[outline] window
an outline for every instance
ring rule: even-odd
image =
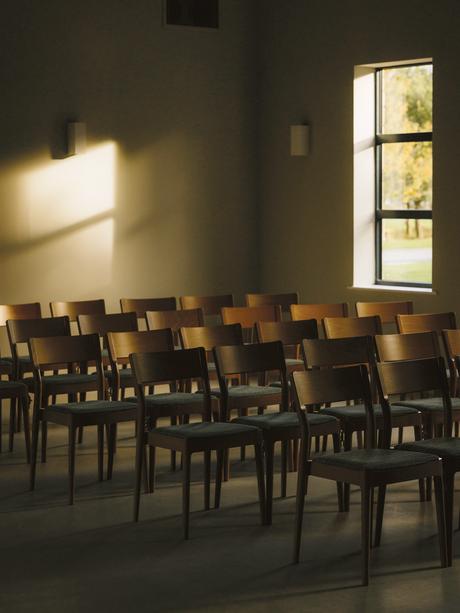
[[[375,284],[430,287],[432,281],[432,69],[432,63],[375,68],[375,280]]]

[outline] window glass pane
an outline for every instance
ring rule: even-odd
[[[432,209],[432,142],[417,142],[415,143],[394,143],[381,145],[382,149],[382,209]]]
[[[383,219],[382,224],[382,280],[386,281],[401,282],[424,283],[432,284],[432,220],[400,219]]]
[[[381,72],[382,80],[382,134],[421,132],[432,132],[432,65],[417,65],[408,67],[383,69]]]

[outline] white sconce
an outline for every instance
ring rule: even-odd
[[[304,124],[300,125],[290,125],[290,156],[307,156],[309,153],[309,126]]]
[[[69,156],[81,154],[86,152],[86,124],[83,122],[69,122],[67,125],[67,153]]]

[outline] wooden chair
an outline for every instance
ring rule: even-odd
[[[385,335],[375,337],[377,352],[377,358],[379,362],[395,362],[400,361],[442,357],[438,339],[438,335],[436,331],[418,333]],[[424,398],[393,400],[392,406],[398,405],[413,408],[421,411],[423,418],[423,438],[432,438],[437,430],[441,430],[444,422],[443,400],[441,396]],[[451,402],[453,407],[453,419],[457,424],[460,420],[460,398],[453,398]]]
[[[221,312],[222,320],[224,324],[232,324],[239,323],[243,330],[243,337],[246,342],[255,342],[255,324],[259,321],[282,321],[282,313],[280,305],[264,305],[257,307],[222,307]]]
[[[9,343],[11,348],[13,364],[13,377],[25,385],[29,393],[35,393],[34,377],[30,376],[23,376],[28,374],[29,369],[33,371],[33,364],[29,352],[28,344],[31,337],[70,336],[70,325],[68,317],[66,317],[22,319],[7,320],[6,325]],[[46,461],[47,427],[46,421],[42,425],[42,439],[41,443],[42,461]],[[53,385],[57,380],[57,372],[52,375],[47,375],[43,377],[43,381],[44,385]],[[10,448],[13,449],[13,434],[10,428]],[[26,355],[24,355],[23,346],[27,347]],[[24,365],[29,363],[30,367]]]
[[[219,507],[224,453],[229,448],[245,445],[255,445],[255,450],[261,521],[265,524],[265,489],[264,485],[261,432],[256,428],[246,425],[211,421],[212,405],[205,353],[203,348],[150,353],[135,353],[130,355],[131,366],[136,379],[137,418],[136,477],[134,500],[134,521],[138,521],[139,515],[142,463],[145,440],[144,427],[147,418],[153,426],[147,433],[147,443],[153,447],[160,447],[181,452],[183,459],[183,517],[184,539],[189,538],[191,455],[197,452],[204,452],[204,497],[205,509],[210,509],[210,490],[211,450],[217,450],[215,507]],[[185,394],[179,399],[175,393],[154,395],[148,403],[144,392],[145,387],[168,380],[172,382],[184,379],[201,379],[201,393]],[[200,413],[203,421],[174,426],[156,427],[158,418]]]
[[[121,313],[135,312],[138,319],[142,321],[146,324],[146,311],[168,311],[176,309],[176,297],[165,297],[163,298],[124,298],[120,299]]]
[[[114,434],[114,424],[124,421],[131,421],[135,419],[136,409],[133,403],[125,402],[109,401],[105,399],[105,386],[99,335],[93,334],[78,336],[60,336],[41,338],[31,338],[29,342],[30,354],[33,360],[35,385],[32,437],[32,445],[30,479],[30,489],[34,490],[35,484],[39,422],[60,424],[68,427],[69,447],[68,457],[69,469],[69,505],[74,503],[75,475],[75,449],[77,428],[96,424],[98,432],[98,475],[100,482],[103,478],[104,425],[109,428],[107,478],[111,479],[113,466]],[[47,403],[52,394],[74,394],[96,391],[98,400],[52,404]],[[59,379],[52,384],[44,378],[42,373],[64,363],[69,364],[69,372],[65,375],[58,375]],[[87,374],[88,366],[95,364],[96,374]],[[81,372],[76,372],[77,363]]]
[[[443,329],[456,329],[457,327],[455,313],[451,312],[443,312],[441,313],[418,314],[406,315],[400,314],[396,315],[397,328],[399,333],[408,333],[434,331],[441,335]]]
[[[10,407],[9,436],[9,444],[8,449],[11,453],[14,448],[14,439],[16,419],[16,402],[18,403],[18,407],[22,414],[24,426],[24,430],[26,453],[27,462],[30,462],[30,440],[29,417],[29,399],[27,387],[22,382],[11,380],[6,381],[0,380],[0,454],[2,451],[2,400],[7,399],[11,400]]]
[[[385,301],[383,302],[356,302],[356,313],[358,317],[364,317],[376,315],[380,317],[382,324],[395,324],[395,316],[401,314],[413,314],[413,301]]]
[[[326,303],[322,304],[291,304],[291,314],[292,320],[303,320],[316,319],[318,326],[321,326],[323,318],[328,317],[348,317],[348,303]]]
[[[326,338],[330,339],[345,338],[361,336],[373,336],[377,334],[382,334],[382,326],[380,318],[378,315],[363,317],[323,317],[323,323],[324,331]]]
[[[79,332],[81,334],[98,334],[102,340],[103,346],[102,354],[104,366],[109,366],[110,362],[108,355],[106,337],[109,332],[120,332],[137,331],[138,327],[137,316],[135,312],[126,312],[126,313],[78,315],[77,319]],[[115,375],[112,369],[106,370],[105,374],[108,379],[112,398],[117,399],[119,394],[123,400],[125,389],[134,387],[134,380],[130,368],[123,368],[118,374],[117,390],[115,392]]]
[[[106,314],[105,303],[103,299],[97,299],[95,300],[73,301],[60,302],[56,301],[50,302],[50,309],[52,317],[64,316],[68,316],[71,322],[76,322],[79,315],[88,314]]]
[[[150,330],[155,330],[167,328],[171,329],[174,335],[175,345],[179,347],[179,329],[183,327],[190,327],[195,326],[200,327],[204,325],[202,308],[197,308],[195,309],[191,309],[164,311],[147,311],[146,314],[147,328]]]
[[[235,418],[231,422],[251,425],[260,428],[263,436],[266,472],[266,499],[267,503],[266,520],[269,525],[272,520],[274,447],[276,442],[281,442],[281,497],[286,497],[288,442],[300,438],[300,430],[298,418],[295,412],[289,411],[288,382],[283,347],[280,341],[250,345],[217,346],[214,351],[220,387],[222,419],[228,419],[232,408],[241,407],[244,401],[244,407],[254,406],[255,402],[250,400],[251,393],[263,397],[258,403],[279,405],[280,411],[259,415],[248,415]],[[250,386],[228,386],[228,376],[237,373],[245,376],[268,371],[278,371],[281,383],[280,394],[274,395],[269,388]],[[333,434],[336,452],[340,449],[339,435],[340,427],[339,421],[332,417],[312,414],[309,418],[313,436]],[[339,508],[343,496],[339,493]],[[241,397],[241,391],[245,396]]]
[[[227,294],[225,295],[201,296],[182,296],[179,298],[181,309],[192,309],[201,308],[204,318],[217,319],[221,324],[221,307],[233,307],[234,303],[233,294]]]
[[[284,315],[290,316],[290,309],[291,305],[297,305],[299,301],[299,296],[297,292],[293,292],[289,293],[280,293],[276,294],[260,293],[250,293],[245,295],[246,302],[246,306],[251,307],[256,307],[268,305],[280,305]]]
[[[308,478],[314,476],[359,486],[361,490],[361,535],[362,557],[362,584],[367,585],[369,581],[369,564],[372,526],[371,517],[372,510],[371,493],[374,487],[382,488],[389,484],[419,479],[429,476],[435,477],[441,564],[444,568],[447,564],[447,555],[444,504],[442,481],[442,465],[437,455],[412,453],[384,448],[376,448],[375,419],[367,368],[363,365],[351,367],[304,371],[297,371],[291,374],[296,407],[301,425],[301,447],[297,486],[294,552],[294,563],[299,562],[303,514]],[[326,403],[343,402],[357,397],[362,398],[366,412],[367,424],[366,449],[359,449],[309,458],[310,428],[304,407]],[[385,427],[385,441],[389,440],[391,428],[391,416],[386,403],[382,408]]]
[[[257,339],[263,343],[278,341],[282,342],[284,349],[286,355],[290,355],[293,357],[286,357],[286,366],[288,375],[295,370],[304,370],[304,363],[301,354],[301,344],[303,339],[308,338],[318,338],[318,327],[315,318],[308,320],[303,320],[283,322],[276,322],[260,321],[256,323]]]
[[[370,377],[371,389],[375,388],[373,373],[375,369],[375,356],[373,340],[370,336],[330,339],[306,340],[302,341],[302,348],[306,369],[326,369],[334,367],[357,365],[365,365]],[[355,404],[351,405],[327,406],[319,411],[325,414],[332,415],[340,421],[343,437],[343,444],[345,451],[351,450],[353,432],[359,433],[366,430],[367,410],[362,398],[358,396],[353,399]],[[392,425],[399,428],[413,427],[415,436],[421,439],[422,423],[422,415],[418,409],[410,407],[392,405],[391,409]],[[384,429],[384,416],[379,406],[374,409],[376,426],[379,431]],[[344,508],[348,511],[350,493],[348,485],[344,491]],[[423,483],[420,483],[420,494],[422,501],[425,497]]]
[[[444,490],[447,540],[447,565],[452,566],[452,538],[454,475],[460,468],[460,440],[452,437],[452,410],[446,373],[445,363],[442,357],[409,361],[378,363],[378,380],[382,406],[385,411],[389,408],[389,396],[411,393],[435,392],[442,398],[444,418],[444,436],[408,442],[398,445],[398,449],[408,452],[419,452],[424,455],[429,453],[441,457]],[[379,490],[376,521],[376,544],[380,541],[381,528],[385,495],[385,489],[382,484]],[[439,489],[439,482],[436,487],[437,502],[438,504]]]

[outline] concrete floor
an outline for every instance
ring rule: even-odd
[[[201,457],[196,457],[193,469],[191,539],[182,541],[180,472],[170,473],[168,453],[159,453],[157,491],[141,499],[141,522],[131,523],[134,446],[131,424],[121,428],[113,482],[96,482],[95,429],[87,429],[84,444],[78,447],[76,505],[67,506],[66,429],[50,426],[48,463],[38,467],[36,492],[28,492],[28,473],[20,434],[17,438],[17,451],[0,455],[0,611],[5,613],[65,611],[71,613],[143,611],[308,611],[373,612],[459,611],[460,562],[451,569],[439,569],[434,503],[419,503],[416,483],[392,486],[387,496],[382,546],[372,554],[370,587],[360,587],[360,509],[358,492],[353,494],[350,514],[338,514],[334,483],[312,479],[306,507],[301,563],[296,566],[290,564],[294,515],[295,474],[289,476],[288,499],[275,501],[273,527],[260,528],[252,453],[243,465],[234,454],[232,479],[224,484],[221,510],[202,512]],[[460,539],[456,533],[456,550],[460,556]],[[279,493],[279,480],[275,482],[275,492]]]

